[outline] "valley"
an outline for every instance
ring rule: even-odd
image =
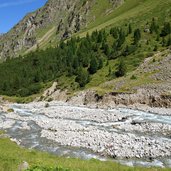
[[[0,128],[5,130],[7,134],[11,137],[11,140],[16,142],[19,145],[32,149],[36,149],[49,152],[60,156],[86,159],[96,158],[102,160],[112,160],[133,166],[148,166],[171,167],[170,158],[171,154],[170,147],[170,134],[171,130],[170,119],[170,109],[165,109],[165,113],[162,113],[162,109],[158,109],[158,114],[123,108],[107,109],[100,109],[88,108],[85,106],[74,106],[61,102],[50,102],[47,108],[45,102],[37,102],[39,103],[22,104],[11,104],[9,107],[15,111],[7,114],[1,111],[0,121],[1,125]]]
[[[47,0],[44,6],[28,14],[7,33],[0,34],[0,166],[0,171],[115,171],[171,171],[171,165],[171,8],[171,0],[53,0]],[[23,164],[25,168],[19,169]]]

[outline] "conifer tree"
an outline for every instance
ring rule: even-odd
[[[115,73],[116,77],[121,77],[125,75],[126,73],[126,66],[122,57],[119,62],[119,64],[116,72]]]
[[[134,44],[137,45],[141,38],[141,33],[140,29],[136,29],[134,32]]]
[[[103,66],[103,60],[100,56],[100,58],[98,58],[98,70],[102,68]]]
[[[75,81],[79,83],[80,87],[84,87],[89,81],[89,74],[86,69],[85,69],[81,67],[78,69],[78,74],[75,80]]]
[[[93,56],[90,62],[89,73],[92,74],[96,73],[97,69],[98,71],[98,66],[97,59]]]
[[[152,34],[155,33],[153,32],[158,33],[158,29],[159,27],[156,22],[154,18],[153,17],[150,27],[150,33]]]
[[[171,37],[170,35],[167,42],[167,46],[171,46]]]
[[[166,35],[171,34],[171,26],[169,22],[165,22],[162,30],[160,36],[163,37],[168,36]]]
[[[104,44],[103,46],[104,52],[104,54],[108,57],[110,54],[110,49],[108,44]]]
[[[131,24],[129,24],[128,29],[128,34],[132,34],[132,28]]]

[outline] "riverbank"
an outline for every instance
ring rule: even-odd
[[[80,171],[78,170],[85,171],[114,171],[112,170],[119,171],[124,171],[122,170],[129,171],[133,170],[136,171],[150,171],[153,169],[151,168],[146,168],[134,167],[134,168],[126,166],[121,165],[117,163],[115,163],[111,161],[107,161],[103,162],[98,160],[92,159],[94,160],[84,160],[71,158],[59,157],[46,153],[33,150],[28,150],[24,148],[18,146],[7,138],[1,138],[0,136],[0,170],[3,171],[18,171],[18,168],[23,161],[26,161],[29,165],[30,167],[39,166],[47,168],[47,170],[54,167],[67,168],[73,171]],[[166,169],[156,168],[153,170],[158,171],[168,171],[171,169]]]
[[[171,168],[171,141],[170,137],[171,131],[171,119],[169,115],[169,109],[165,109],[163,114],[162,109],[152,108],[156,113],[150,113],[149,107],[147,112],[144,108],[144,112],[127,108],[104,109],[88,108],[85,106],[76,106],[66,103],[53,101],[49,103],[45,102],[34,102],[27,104],[9,104],[7,108],[12,108],[15,112],[1,114],[0,121],[0,125],[1,129],[6,129],[14,141],[23,146],[30,148],[36,148],[42,150],[50,151],[56,154],[74,157],[80,157],[85,159],[88,156],[99,156],[115,158],[115,160],[131,160],[132,165],[137,164],[136,160],[144,161],[140,165],[158,166],[162,167],[166,166]],[[67,149],[67,147],[78,148],[77,149]],[[44,140],[50,140],[49,144]],[[57,146],[51,145],[53,144],[57,144]],[[47,149],[47,145],[51,146]],[[90,150],[87,154],[86,150]]]

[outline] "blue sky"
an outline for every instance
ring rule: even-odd
[[[8,31],[16,24],[29,12],[35,11],[37,9],[43,6],[47,1],[48,0],[0,0],[0,33],[4,33]]]

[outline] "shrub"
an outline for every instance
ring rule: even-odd
[[[136,80],[138,78],[134,75],[132,75],[130,79],[132,80]]]
[[[14,111],[14,109],[11,109],[11,108],[6,111],[9,113],[15,112]]]
[[[53,98],[49,98],[48,101],[49,102],[53,101]]]
[[[123,59],[121,59],[116,72],[115,73],[116,77],[121,77],[125,75],[126,73],[126,67],[124,62]]]

